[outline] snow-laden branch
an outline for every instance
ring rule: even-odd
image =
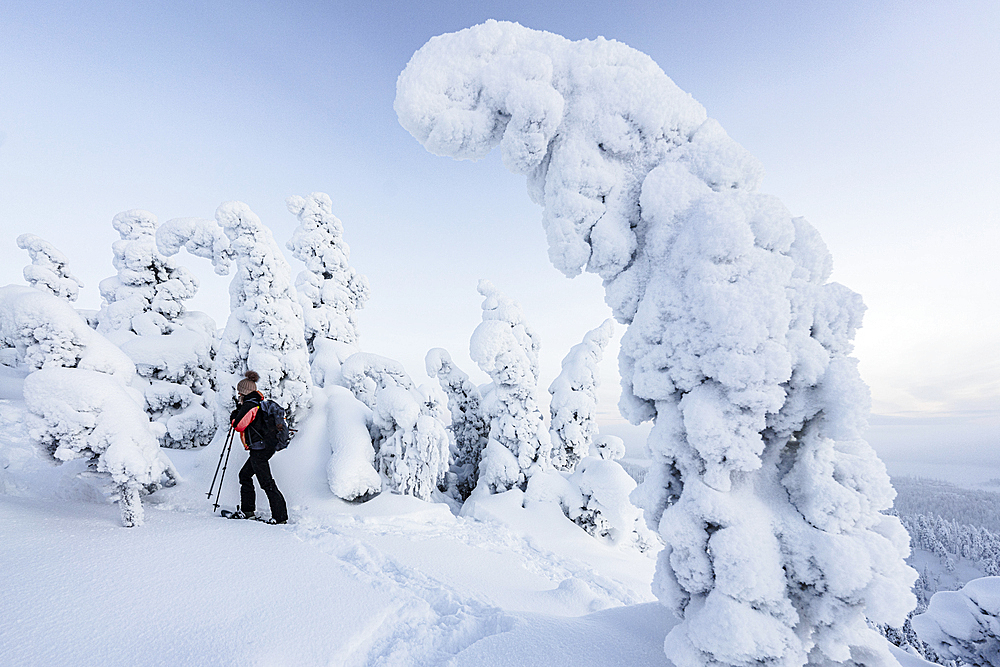
[[[69,302],[76,301],[83,283],[70,272],[66,256],[45,240],[33,234],[27,233],[18,236],[16,240],[18,247],[28,252],[33,263],[23,269],[24,278],[31,286],[50,293]]]
[[[171,219],[159,226],[155,233],[156,243],[160,252],[167,257],[177,254],[182,247],[191,254],[212,261],[215,272],[219,275],[228,275],[232,258],[229,240],[217,221],[192,217]]]

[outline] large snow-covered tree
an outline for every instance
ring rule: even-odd
[[[456,366],[449,353],[441,348],[433,348],[427,354],[425,360],[427,375],[438,378],[442,389],[448,397],[448,407],[451,413],[450,430],[454,439],[454,450],[451,467],[455,477],[456,489],[461,499],[465,500],[476,486],[482,451],[488,441],[489,433],[489,424],[483,413],[481,395],[477,386],[469,380],[469,376]]]
[[[0,347],[15,353],[0,355],[5,363],[29,372],[23,387],[25,403],[31,414],[28,423],[30,436],[46,454],[58,462],[80,459],[88,462],[93,471],[109,478],[119,500],[123,525],[129,527],[143,524],[143,511],[140,495],[176,478],[176,471],[160,450],[157,438],[163,427],[151,422],[144,411],[142,394],[131,386],[136,380],[135,367],[124,353],[99,333],[93,330],[65,300],[30,287],[8,286],[0,289]]]
[[[157,244],[163,254],[169,256],[184,248],[193,254],[212,260],[216,273],[227,275],[234,260],[238,269],[230,285],[230,315],[220,341],[214,364],[214,376],[217,394],[217,420],[223,424],[236,399],[236,385],[247,369],[259,373],[258,386],[266,396],[290,410],[290,418],[294,424],[309,404],[312,392],[308,350],[306,346],[302,310],[291,276],[291,270],[269,230],[245,203],[227,201],[218,207],[214,221],[195,218],[183,218],[167,221],[157,233]]]
[[[104,302],[97,316],[98,330],[122,348],[135,364],[138,373],[145,381],[144,391],[147,411],[153,419],[165,426],[159,442],[165,447],[186,448],[208,444],[215,434],[215,420],[211,408],[214,402],[211,377],[215,343],[215,323],[206,314],[185,310],[184,301],[194,296],[198,287],[197,278],[157,250],[155,236],[159,221],[148,211],[134,209],[118,213],[111,222],[121,238],[113,244],[115,275],[100,282],[100,289]]]
[[[375,354],[359,352],[347,358],[342,366],[343,381],[359,401],[373,411],[373,442],[378,471],[383,474],[393,492],[429,500],[445,479],[449,461],[449,441],[445,424],[447,399],[439,391],[424,386],[417,388],[399,362]]]
[[[336,366],[351,353],[358,351],[356,347],[345,352],[345,346],[357,346],[358,334],[355,312],[363,306],[369,295],[367,279],[348,265],[350,250],[344,239],[342,222],[332,213],[332,201],[326,193],[312,193],[307,197],[295,196],[287,198],[288,210],[298,217],[299,224],[286,246],[307,267],[296,277],[296,287],[304,315],[305,335],[313,366],[313,378],[318,386],[323,386],[332,365]]]
[[[486,280],[480,280],[477,291],[484,297],[482,320],[473,333],[470,343],[470,356],[494,381],[483,397],[482,406],[490,421],[489,439],[481,455],[478,484],[492,492],[503,492],[516,487],[523,490],[533,470],[549,466],[551,444],[536,397],[538,374],[538,352],[540,345],[537,336],[526,323],[521,307]]]
[[[608,319],[600,326],[588,332],[581,343],[573,346],[563,361],[561,372],[550,385],[550,432],[552,443],[552,462],[558,470],[573,471],[581,459],[590,455],[591,446],[598,430],[596,418],[597,390],[600,381],[598,367],[604,351],[614,332],[613,320]]]
[[[67,257],[48,242],[34,234],[26,233],[18,236],[16,240],[18,247],[28,252],[32,263],[23,269],[24,278],[31,286],[52,294],[69,302],[76,301],[83,283],[70,272]]]
[[[815,228],[757,189],[763,172],[759,163],[646,55],[604,38],[576,42],[514,24],[493,22],[433,39],[416,52],[397,82],[396,110],[401,124],[432,153],[477,160],[499,145],[505,166],[527,176],[529,196],[542,205],[551,261],[569,277],[585,269],[601,276],[615,318],[626,325],[619,360],[623,386],[622,413],[633,422],[655,421],[648,444],[655,463],[635,494],[665,541],[653,587],[657,596],[684,619],[666,637],[666,653],[678,667],[711,665],[894,664],[883,639],[866,625],[866,619],[900,625],[915,601],[909,589],[917,574],[904,563],[909,540],[897,517],[882,514],[895,496],[883,466],[862,436],[869,407],[868,392],[849,353],[865,306],[854,292],[829,280],[832,259]]]

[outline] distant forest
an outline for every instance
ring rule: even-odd
[[[995,534],[1000,534],[1000,493],[992,491],[965,489],[943,481],[908,477],[893,477],[892,482],[898,494],[893,507],[901,517],[916,515],[933,515],[949,521],[985,528]]]

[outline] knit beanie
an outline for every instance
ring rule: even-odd
[[[259,374],[253,371],[247,371],[245,374],[245,378],[239,381],[236,387],[240,396],[245,396],[257,390],[256,381],[259,380]]]

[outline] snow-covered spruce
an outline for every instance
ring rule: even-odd
[[[927,643],[941,658],[979,667],[1000,667],[1000,577],[986,577],[969,581],[960,591],[941,591],[934,594],[926,611],[912,618],[912,626],[921,640]]]
[[[446,350],[434,347],[427,354],[425,360],[427,374],[438,379],[441,387],[448,397],[448,405],[451,415],[450,430],[454,439],[454,449],[451,468],[455,476],[456,488],[461,500],[466,500],[477,484],[481,454],[488,441],[489,433],[489,424],[483,413],[479,388],[469,380],[469,376],[456,366]]]
[[[613,320],[608,319],[600,326],[588,332],[581,343],[573,346],[562,362],[562,371],[551,384],[548,390],[551,395],[550,408],[550,429],[553,465],[558,469],[572,472],[582,458],[589,455],[594,437],[598,429],[596,419],[597,388],[600,382],[598,367],[604,351],[614,332]]]
[[[580,490],[582,502],[581,513],[574,520],[592,535],[608,538],[617,544],[630,543],[645,551],[657,541],[643,521],[642,510],[633,505],[629,499],[630,494],[637,487],[635,482],[618,462],[610,458],[589,456],[582,459],[569,479]]]
[[[15,354],[2,356],[7,364],[30,371],[23,388],[25,403],[30,412],[29,425],[31,438],[56,461],[89,460],[94,471],[110,478],[119,497],[123,526],[140,526],[144,520],[139,492],[156,490],[165,475],[169,480],[176,476],[173,467],[159,449],[157,438],[162,427],[151,422],[143,410],[143,395],[129,385],[136,380],[135,367],[125,354],[104,337],[89,327],[66,301],[39,290],[26,287],[9,286],[0,288],[0,346]]]
[[[899,516],[910,537],[912,548],[926,550],[942,558],[949,570],[953,569],[957,559],[966,559],[971,561],[984,573],[991,576],[1000,576],[1000,535],[995,534],[982,526],[963,524],[934,515],[915,514]],[[919,587],[914,586],[919,598]],[[995,492],[983,492],[995,496]]]
[[[291,279],[291,270],[269,230],[243,202],[225,202],[217,209],[215,222],[191,217],[168,221],[157,235],[158,248],[166,255],[176,254],[182,247],[192,253],[212,260],[216,273],[227,275],[231,262],[236,261],[237,271],[230,286],[230,315],[218,346],[214,367],[214,377],[217,394],[216,419],[223,424],[236,399],[236,385],[247,369],[252,368],[260,374],[258,386],[265,396],[290,410],[290,419],[293,424],[301,417],[311,398],[312,386],[301,306]]]
[[[480,158],[499,144],[506,167],[527,176],[529,195],[542,205],[551,261],[569,277],[585,269],[601,276],[616,320],[628,324],[620,354],[623,414],[634,423],[655,420],[648,445],[655,462],[635,496],[666,542],[653,585],[659,599],[684,618],[666,639],[667,656],[679,667],[713,665],[894,664],[884,641],[864,620],[900,625],[915,601],[909,588],[917,574],[904,563],[909,540],[897,517],[882,514],[895,495],[882,464],[862,437],[869,397],[849,352],[865,306],[854,292],[830,282],[831,258],[816,230],[773,198],[757,192],[763,168],[645,55],[623,44],[602,39],[575,42],[514,24],[491,22],[431,40],[415,54],[398,80],[395,107],[401,124],[432,152],[457,158]]]
[[[294,196],[287,199],[286,203],[289,210],[299,218],[299,224],[286,247],[307,267],[296,277],[296,289],[303,310],[306,342],[311,356],[314,380],[318,386],[324,386],[331,368],[336,368],[347,355],[343,347],[351,346],[351,353],[357,352],[358,332],[354,313],[363,306],[370,295],[367,280],[348,265],[350,249],[343,239],[343,227],[341,221],[332,213],[332,201],[326,193],[312,193],[308,197]]]
[[[535,503],[550,503],[559,505],[565,515],[591,535],[607,540],[616,545],[629,545],[644,551],[658,543],[654,533],[646,526],[642,516],[642,510],[633,505],[629,498],[637,483],[614,458],[591,455],[582,458],[573,473],[553,469],[537,470],[530,476],[524,496],[525,508]],[[597,451],[602,454],[608,454],[609,450]]]
[[[356,353],[345,360],[341,368],[344,381],[358,399],[372,410],[377,469],[384,475],[392,492],[429,500],[445,479],[449,463],[449,439],[444,421],[447,417],[446,398],[439,389],[424,386],[416,387],[401,365],[396,361],[370,353]]]
[[[656,541],[642,519],[642,511],[631,503],[629,497],[637,484],[617,461],[624,455],[624,445],[620,438],[612,436],[601,437],[597,434],[596,413],[596,389],[600,382],[598,366],[605,348],[614,332],[613,322],[607,319],[602,325],[586,334],[582,343],[573,346],[562,363],[562,371],[548,388],[552,396],[550,404],[553,464],[566,479],[571,492],[560,499],[560,504],[568,517],[594,536],[608,538],[616,544],[631,543],[644,550]],[[534,476],[529,483],[528,497],[538,494],[539,481],[550,478],[552,473]]]
[[[66,256],[45,240],[33,234],[26,233],[18,236],[16,240],[18,247],[28,252],[32,263],[23,269],[24,278],[30,285],[70,302],[76,301],[83,283],[70,272]]]
[[[484,393],[482,403],[484,413],[490,420],[489,439],[481,455],[478,485],[493,493],[506,491],[516,487],[523,490],[535,467],[548,468],[551,444],[536,397],[538,374],[538,338],[526,324],[521,307],[486,280],[480,280],[478,292],[484,297],[482,321],[473,332],[470,343],[470,357],[494,380],[489,390]]]
[[[156,217],[147,211],[135,209],[116,214],[112,223],[122,238],[113,244],[114,260],[117,275],[101,281],[100,288],[104,303],[97,316],[99,331],[122,348],[135,364],[137,372],[146,381],[143,388],[146,410],[153,420],[163,425],[160,445],[172,448],[189,448],[208,444],[216,433],[215,420],[211,408],[214,402],[211,377],[215,345],[215,323],[204,313],[186,311],[184,301],[196,295],[198,284],[194,276],[157,250],[155,236],[158,225]]]

